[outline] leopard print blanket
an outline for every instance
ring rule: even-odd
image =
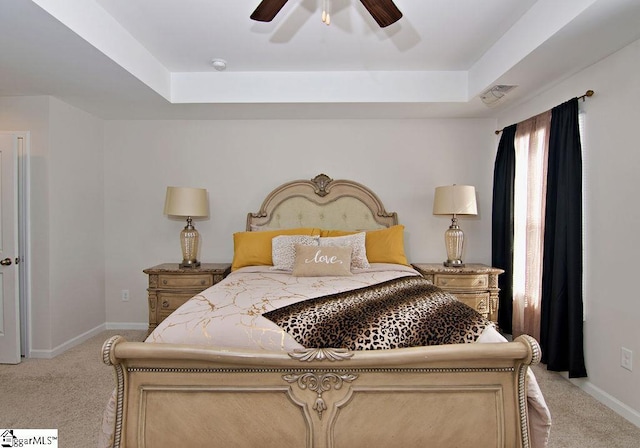
[[[421,277],[411,276],[394,279],[362,288],[307,300],[268,312],[264,316],[281,327],[306,348],[345,348],[351,350],[389,349],[420,346],[474,342],[486,327],[492,324],[473,309]]]

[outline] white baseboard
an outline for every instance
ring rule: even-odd
[[[630,407],[616,398],[612,396],[585,379],[570,379],[564,371],[561,375],[603,404],[611,409],[635,425],[640,427],[640,412]]]
[[[106,330],[107,328],[106,324],[101,324],[94,328],[50,350],[39,350],[31,349],[29,352],[28,357],[32,358],[51,359],[80,344],[94,336]]]
[[[80,344],[100,333],[107,330],[148,330],[148,323],[130,323],[114,322],[112,323],[105,323],[98,326],[50,350],[41,350],[31,349],[27,357],[32,358],[51,359]]]

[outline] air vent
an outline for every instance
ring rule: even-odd
[[[505,96],[510,91],[517,87],[516,85],[494,85],[479,95],[482,102],[490,107],[495,105],[501,101]]]

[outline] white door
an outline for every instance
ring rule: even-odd
[[[7,133],[0,133],[0,363],[16,364],[20,362],[20,329],[18,285],[18,269],[16,262],[18,250],[17,243],[17,192],[16,183],[18,138],[15,134]]]

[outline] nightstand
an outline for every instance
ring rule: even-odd
[[[157,326],[162,321],[190,298],[222,280],[230,271],[231,263],[202,263],[199,268],[180,268],[178,263],[165,263],[144,270],[143,272],[148,275],[148,291],[149,325],[148,333],[152,332]]]
[[[451,293],[459,300],[474,308],[485,317],[497,323],[499,300],[498,276],[504,272],[502,269],[492,267],[482,264],[467,264],[461,268],[454,268],[446,267],[441,263],[414,263],[413,267],[435,285],[446,291]]]

